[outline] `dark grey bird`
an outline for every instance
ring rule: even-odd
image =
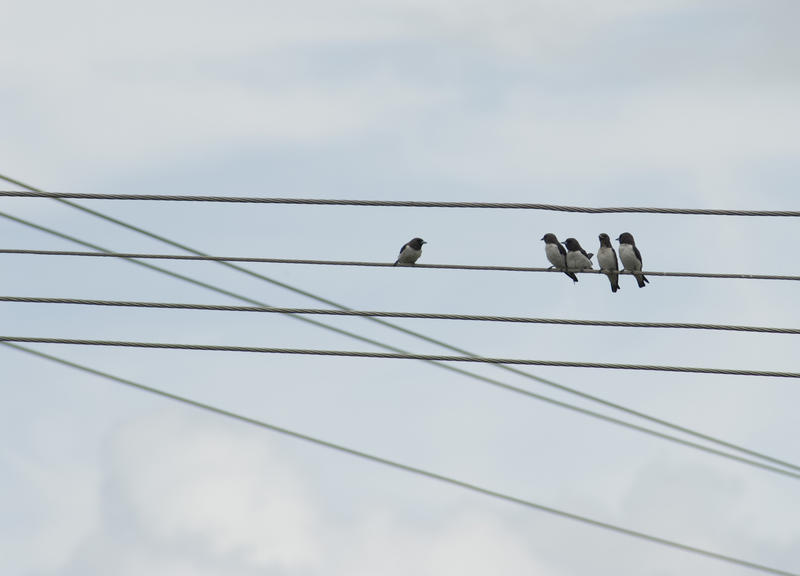
[[[614,250],[609,236],[605,233],[599,234],[600,247],[597,254],[598,262],[601,270],[607,273],[610,283],[613,294],[620,288],[619,283],[618,263],[617,256]]]
[[[641,273],[642,267],[642,258],[639,250],[636,246],[632,234],[626,232],[621,234],[617,239],[620,243],[619,248],[619,255],[625,270],[631,271],[635,277],[640,288],[644,287],[650,281]]]
[[[551,233],[547,233],[541,238],[545,243],[545,249],[546,255],[550,263],[556,268],[560,270],[564,270],[566,275],[570,277],[574,282],[578,282],[578,277],[572,272],[566,271],[567,265],[566,256],[567,258],[567,252],[563,245],[560,243],[555,235]]]
[[[566,258],[567,268],[576,270],[593,269],[591,261],[592,253],[588,253],[583,249],[575,238],[569,238],[565,240],[564,244],[567,250]]]
[[[428,243],[417,236],[402,246],[397,259],[394,264],[394,266],[407,266],[414,265],[421,255],[422,245]]]

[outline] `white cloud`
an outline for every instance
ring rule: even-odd
[[[454,1],[235,2],[99,3],[79,0],[73,3],[15,3],[3,25],[0,48],[3,171],[62,189],[95,178],[107,192],[126,185],[125,175],[194,181],[186,167],[202,162],[212,178],[223,180],[239,150],[258,151],[236,167],[241,182],[283,183],[263,164],[291,157],[286,173],[299,182],[322,163],[321,188],[363,195],[519,195],[544,201],[593,194],[605,204],[674,204],[668,190],[697,205],[767,202],[760,187],[739,177],[752,166],[778,157],[794,170],[800,121],[794,43],[767,41],[782,12],[717,3],[660,2]],[[451,502],[419,505],[431,517],[408,519],[392,497],[374,503],[368,512],[355,485],[373,478],[347,474],[347,458],[328,478],[312,476],[265,433],[172,415],[130,422],[111,434],[99,469],[43,453],[3,452],[3,463],[24,480],[16,516],[31,520],[0,545],[0,556],[34,569],[73,574],[223,574],[335,572],[344,574],[553,573],[553,565],[583,573],[631,557],[630,574],[662,555],[679,565],[692,559],[532,514],[534,529],[521,530],[501,514],[467,508],[453,514]],[[672,462],[636,468],[636,455],[650,445],[554,415],[547,436],[526,442],[543,428],[520,403],[481,401],[472,387],[458,385],[458,402],[441,395],[443,375],[413,377],[421,396],[381,395],[410,376],[388,362],[377,380],[387,385],[367,399],[349,367],[305,371],[287,362],[286,375],[304,392],[320,377],[337,376],[325,399],[344,405],[338,413],[322,402],[310,410],[304,393],[276,387],[261,397],[243,384],[223,400],[248,410],[254,398],[268,397],[290,419],[352,438],[374,431],[373,445],[468,471],[494,485],[511,484],[570,509],[699,544],[748,555],[765,540],[790,551],[796,539],[793,489],[714,468]],[[354,282],[350,272],[325,277],[326,290],[377,309],[504,307],[509,314],[667,319],[791,325],[793,308],[762,284],[713,285],[656,281],[644,292],[628,286],[612,303],[591,279],[568,292],[557,282],[482,280],[466,286],[432,274],[412,287],[386,280]],[[342,258],[377,245],[397,249],[385,231],[425,226],[440,237],[431,259],[465,259],[464,245],[485,257],[536,262],[543,258],[531,230],[547,225],[590,230],[589,219],[553,214],[449,214],[365,217],[365,213],[313,211],[304,226],[226,207],[175,217],[140,206],[132,210],[173,235],[239,250],[341,250]],[[782,428],[794,421],[788,388],[695,379],[609,377],[560,372],[555,379],[592,388],[683,423],[791,454],[791,435]],[[519,330],[436,327],[457,343],[542,358],[573,354],[660,363],[792,367],[791,339],[757,348],[743,338],[614,334],[600,343],[595,332]],[[643,252],[652,268],[780,272],[786,263],[750,239],[767,230],[769,245],[792,241],[778,223],[713,222],[684,219],[678,235],[667,220],[641,219]],[[250,383],[262,360],[217,360],[211,375],[192,365],[202,392],[220,398],[218,382],[238,372]],[[196,332],[217,340],[265,337],[261,321],[214,318]],[[177,378],[184,367],[165,354],[134,368],[144,381]],[[65,263],[61,290],[116,290],[113,276],[75,277]],[[180,341],[190,327],[172,319],[156,326],[144,320],[136,329]],[[38,315],[34,325],[67,332],[79,316]],[[371,172],[399,186],[391,191],[346,185]],[[118,286],[121,294],[163,294],[161,285],[141,280]],[[48,288],[31,281],[26,272],[14,275],[14,290],[24,295]],[[85,314],[81,330],[106,333],[110,317]],[[347,484],[332,521],[326,495],[336,483]],[[307,333],[275,329],[268,337],[311,342]],[[665,185],[655,191],[624,182],[637,177]],[[406,413],[423,423],[408,444]],[[426,501],[424,488],[404,492],[403,502]],[[286,277],[320,283],[314,272],[286,272]],[[335,233],[353,235],[352,244],[325,241]],[[18,328],[30,331],[32,319],[14,315]],[[622,226],[628,219],[607,217],[602,226]],[[594,554],[569,555],[576,542]],[[357,372],[363,384],[381,370]],[[103,242],[117,240],[109,228],[102,228]],[[79,442],[72,440],[62,450],[73,455]],[[724,523],[745,526],[739,530],[716,530]],[[264,287],[240,284],[260,297]],[[113,367],[113,354],[94,357]],[[208,271],[213,282],[233,278]],[[517,458],[538,448],[538,459]]]
[[[609,26],[624,23],[639,16],[652,17],[659,14],[668,14],[690,4],[685,0],[662,0],[645,4],[617,0],[599,3],[587,1],[563,2],[556,0],[508,0],[492,4],[479,0],[460,2],[441,0],[429,2],[415,0],[411,2],[399,2],[394,9],[432,36],[441,36],[470,45],[490,50],[502,57],[538,61],[545,61],[579,47],[592,44],[597,34]]]
[[[324,491],[325,476],[311,480],[266,432],[201,416],[184,416],[179,409],[132,421],[116,431],[107,446],[111,456],[104,483],[90,486],[98,499],[102,499],[102,522],[75,535],[71,556],[57,555],[41,569],[61,574],[194,574],[216,576],[229,573],[254,574],[269,570],[281,574],[321,573],[346,575],[371,574],[484,574],[494,569],[506,574],[526,574],[544,567],[523,536],[510,523],[510,519],[484,506],[459,508],[464,495],[458,491],[434,508],[460,509],[456,514],[446,514],[446,521],[414,522],[389,499],[379,504],[346,506],[352,513],[344,523],[325,512],[328,506],[317,496]],[[73,508],[63,521],[72,523],[80,512]],[[360,491],[356,485],[345,498]]]
[[[478,513],[458,514],[451,519],[451,525],[435,540],[430,553],[427,573],[432,576],[447,573],[463,575],[508,574],[553,574],[546,564],[535,556],[536,548],[531,546],[528,537],[494,515],[482,515]]]
[[[53,511],[59,518],[57,534],[42,525],[30,537],[35,544],[16,550],[18,565],[65,575],[134,574],[219,576],[233,572],[247,576],[264,573],[289,574],[321,573],[354,576],[372,574],[485,574],[492,571],[505,574],[568,574],[603,566],[631,574],[661,556],[664,573],[676,573],[685,566],[694,566],[692,556],[656,547],[537,512],[513,508],[435,484],[407,482],[408,476],[394,473],[365,476],[362,467],[347,469],[348,457],[334,456],[341,467],[315,466],[329,473],[311,476],[298,453],[290,457],[284,444],[263,431],[176,409],[129,422],[110,435],[102,480],[84,485],[85,498],[64,499],[64,477],[54,485]],[[649,533],[746,558],[787,555],[800,538],[791,513],[785,514],[794,484],[766,499],[762,497],[775,481],[767,477],[762,487],[719,472],[698,455],[690,465],[658,454],[624,476],[614,471],[615,479],[586,477],[589,484],[548,504]],[[65,539],[64,527],[78,526],[92,500],[99,503],[101,514],[94,513],[89,529],[76,530]],[[611,494],[612,503],[599,501],[595,484],[604,483],[614,492],[614,482],[624,485],[623,494]],[[364,499],[363,484],[374,480],[390,484]],[[581,554],[564,556],[564,542],[580,542]],[[57,471],[52,454],[41,460],[40,466]],[[340,500],[333,504],[319,496],[334,492]],[[710,567],[722,575],[727,567],[711,561]],[[404,491],[403,498],[385,498],[398,488]],[[37,562],[43,546],[54,553]]]
[[[365,576],[378,573],[387,576],[414,574],[421,576],[437,576],[443,574],[456,574],[468,576],[491,573],[512,575],[541,573],[556,574],[543,560],[537,557],[537,547],[531,545],[529,535],[515,528],[509,517],[496,512],[490,512],[482,506],[461,508],[451,502],[444,522],[434,525],[418,521],[411,523],[390,506],[380,512],[374,511],[361,519],[347,539],[358,543],[357,547],[347,546],[335,573],[340,575]]]
[[[0,448],[0,473],[3,489],[0,495],[0,516],[14,523],[0,523],[0,571],[10,574],[21,570],[40,571],[55,570],[69,559],[84,540],[95,530],[99,520],[100,504],[100,471],[96,467],[76,456],[73,447],[80,435],[70,433],[68,418],[50,414],[47,418],[34,416],[28,419],[26,432],[35,439],[29,444],[20,443],[20,437]]]
[[[93,166],[93,170],[114,170],[157,164],[247,144],[326,145],[374,134],[396,134],[414,126],[426,127],[426,116],[447,114],[455,96],[464,88],[446,81],[393,70],[395,56],[356,67],[353,77],[326,74],[322,54],[344,44],[366,56],[377,46],[425,47],[433,60],[440,49],[495,51],[500,62],[531,58],[554,63],[560,59],[554,48],[587,44],[607,26],[637,14],[674,10],[684,2],[666,0],[656,7],[632,8],[625,2],[604,3],[603,8],[543,0],[531,3],[513,0],[490,7],[482,2],[365,2],[355,0],[335,4],[314,2],[234,2],[224,6],[211,2],[124,3],[112,8],[88,1],[71,4],[68,10],[56,3],[49,3],[48,19],[40,18],[42,6],[16,3],[8,20],[15,22],[0,40],[0,68],[7,80],[5,107],[13,117],[14,141],[5,151],[15,169],[26,174],[42,163],[68,171],[70,166]],[[282,76],[281,71],[292,70],[309,49],[319,61],[304,75]],[[38,42],[30,42],[27,24],[36,29]],[[539,133],[544,118],[536,114],[534,130]],[[26,152],[37,145],[36,164]],[[508,120],[500,116],[500,133]],[[27,49],[22,53],[14,48],[24,43]],[[79,18],[73,27],[61,24]]]
[[[123,431],[114,447],[115,475],[121,483],[120,487],[141,527],[150,537],[173,544],[195,540],[212,556],[238,556],[253,566],[289,566],[294,568],[315,566],[319,558],[319,543],[315,532],[316,514],[313,499],[300,473],[274,449],[273,445],[263,433],[254,434],[238,425],[211,424],[197,425],[196,420],[165,417],[134,424]]]

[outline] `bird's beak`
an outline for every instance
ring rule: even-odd
[[[422,243],[423,244],[427,244],[427,242],[423,240]]]
[[[544,240],[545,239],[544,235],[540,240]]]
[[[619,237],[618,237],[614,240],[619,241]]]

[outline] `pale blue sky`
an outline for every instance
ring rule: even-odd
[[[479,2],[419,1],[175,2],[7,2],[0,5],[0,172],[51,191],[547,202],[556,204],[797,209],[800,108],[798,8],[794,2]],[[0,573],[30,576],[175,575],[608,574],[748,574],[752,572],[501,503],[204,414],[2,347],[0,351]],[[797,482],[624,430],[416,362],[40,346],[45,352],[325,439],[575,513],[795,572],[800,571]],[[417,235],[427,240],[421,262],[544,266],[543,233],[576,237],[593,253],[600,233],[632,232],[652,270],[794,274],[798,227],[793,219],[568,214],[522,211],[357,208],[87,201],[86,205],[212,254],[392,261],[402,243]],[[628,276],[614,295],[604,277],[584,276],[576,287],[563,275],[252,265],[253,270],[358,309],[799,326],[793,283],[656,278],[641,291]],[[799,371],[794,336],[407,321],[397,323],[487,356]],[[530,372],[792,462],[800,462],[795,381],[545,368]],[[274,315],[0,304],[2,334],[367,350],[367,345]],[[235,301],[119,261],[2,255],[0,294],[231,304]],[[169,252],[163,245],[48,200],[1,199],[0,210],[120,251]],[[161,263],[166,267],[274,305],[316,306],[310,300],[211,263]],[[74,245],[0,218],[0,245],[12,248],[77,249]],[[442,350],[360,319],[320,319],[419,353]],[[488,365],[469,370],[583,406],[590,404]]]

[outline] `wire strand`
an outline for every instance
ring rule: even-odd
[[[800,328],[786,328],[695,323],[643,322],[525,317],[459,314],[379,311],[339,310],[302,308],[220,305],[186,303],[127,301],[87,299],[32,297],[0,296],[0,302],[17,303],[81,305],[89,306],[147,308],[159,309],[265,313],[339,316],[344,317],[377,317],[413,319],[467,321],[511,323],[521,323],[591,327],[678,329],[726,331],[788,335],[800,335]]]
[[[208,256],[169,254],[68,251],[24,249],[0,249],[0,254],[111,258],[134,259],[148,259],[190,261],[234,262],[282,264],[316,265],[358,267],[395,267],[394,263],[382,262],[348,261],[257,257],[221,256]],[[800,276],[786,275],[727,273],[675,272],[650,271],[645,270],[637,273],[658,277],[674,277],[730,279],[800,281]],[[400,268],[461,270],[484,271],[541,272],[563,274],[564,270],[555,268],[451,264],[415,264],[411,266],[396,266]],[[602,270],[566,269],[572,272],[582,274],[605,274]],[[620,269],[619,273],[623,275],[634,275],[629,271]]]
[[[789,476],[796,476],[796,472],[789,472],[786,468],[800,472],[800,466],[789,462],[689,428],[532,374],[513,366],[499,365],[494,366],[565,392],[649,421],[761,460],[762,462],[704,445],[562,401],[486,376],[444,363],[430,362],[435,366],[514,393],[615,425],[757,468]],[[130,258],[129,262],[212,291],[250,304],[267,307],[266,303],[151,264]],[[187,251],[197,252],[186,246],[88,208],[73,203],[68,200],[56,200],[77,209]],[[23,225],[94,250],[110,251],[100,246],[15,216],[0,212],[0,216]],[[310,318],[297,315],[291,316],[315,326],[388,350],[403,353],[407,351]],[[337,303],[231,263],[220,262],[220,264],[340,309],[347,309]],[[417,332],[377,318],[371,318],[374,322],[463,354],[468,352]],[[11,181],[17,185],[28,186],[20,182]],[[763,463],[770,462],[783,468]]]
[[[554,399],[499,380],[444,363],[430,362],[435,366],[491,385],[501,389],[531,398],[599,420],[633,430],[680,445],[742,463],[756,468],[792,477],[800,478],[799,474],[785,469],[800,470],[800,466],[693,430],[634,410],[605,400],[583,392],[508,366],[495,365],[525,376],[569,393],[595,401],[668,427],[737,451],[786,468],[781,468],[734,454],[629,422],[572,404]],[[265,303],[156,266],[139,260],[127,260],[130,262],[184,281],[251,304],[267,307]],[[331,325],[301,316],[291,316],[316,326],[389,350],[404,353],[403,349],[380,342]],[[0,212],[0,216],[69,241],[83,245],[96,250],[104,250],[104,248],[43,226]],[[418,333],[401,327],[396,328],[413,335]],[[246,269],[241,269],[259,277],[261,276]],[[237,268],[234,264],[223,264]],[[449,347],[457,352],[459,348]],[[388,324],[391,328],[396,325]]]
[[[800,378],[800,373],[790,372],[719,368],[585,362],[508,358],[460,356],[335,350],[245,346],[127,341],[11,336],[0,336],[0,341],[7,342],[34,343],[90,346],[201,351],[254,353],[289,355],[305,355],[343,357],[376,359],[421,360],[440,362],[453,362],[522,365],[557,367],[669,372],[764,377],[785,378]]]
[[[513,366],[493,365],[500,369],[561,391],[627,414],[758,459],[794,470],[800,470],[798,465],[655,416],[539,376]],[[431,363],[439,368],[463,375],[490,385],[597,419],[702,451],[741,462],[758,468],[779,470],[772,466],[655,430],[561,401],[479,374],[451,365],[440,363]],[[55,201],[87,214],[192,254],[203,256],[209,255],[188,246],[106,214],[65,199],[55,199]],[[349,310],[347,306],[230,262],[219,262],[220,265],[341,310]],[[172,277],[251,304],[268,306],[266,303],[241,295],[142,261],[130,259],[130,262]],[[366,318],[374,323],[442,347],[461,354],[474,355],[469,351],[421,333],[379,318]],[[405,350],[302,316],[291,316],[309,324],[389,350],[401,352]],[[4,213],[0,213],[4,217],[24,225],[95,250],[112,251],[62,233]],[[43,191],[0,173],[0,178],[14,185],[36,192]]]
[[[264,429],[365,460],[458,487],[463,489],[553,515],[664,546],[759,571],[780,576],[800,576],[796,573],[693,546],[591,518],[479,486],[475,484],[371,454],[363,451],[337,444],[224,409],[123,378],[32,349],[7,342],[2,343],[19,351],[40,357],[154,395]]]
[[[0,191],[0,197],[42,198],[59,199],[88,200],[160,201],[179,202],[230,203],[343,206],[376,207],[439,208],[502,209],[516,209],[596,214],[629,213],[688,215],[739,216],[778,217],[800,217],[800,211],[747,210],[643,207],[585,207],[535,203],[429,201],[367,200],[347,199],[259,197],[248,197],[197,195],[118,194],[76,193],[33,191]]]

